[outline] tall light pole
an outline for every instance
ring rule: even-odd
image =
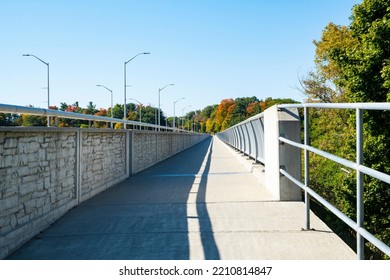
[[[184,129],[184,110],[191,107],[191,105],[188,106],[183,108],[182,109],[182,126]]]
[[[126,86],[127,88],[126,79],[126,65],[135,58],[140,55],[147,54],[151,54],[148,52],[142,52],[144,53],[139,53],[127,61],[124,62],[124,120],[128,119],[127,118],[126,100]],[[124,125],[125,130],[127,127],[126,122]]]
[[[110,91],[111,95],[111,118],[113,118],[113,91],[105,86],[103,85],[95,85],[98,87],[102,87],[109,91]],[[113,127],[113,122],[111,122],[111,130]]]
[[[31,56],[37,59],[43,63],[47,66],[47,103],[48,103],[47,107],[49,110],[50,106],[50,99],[49,78],[49,63],[48,63],[44,61],[38,57],[32,54],[23,54],[23,56]],[[47,120],[47,126],[50,127],[50,118],[48,115]]]
[[[160,117],[161,113],[160,104],[160,94],[162,90],[169,86],[174,86],[174,84],[166,84],[168,85],[163,86],[165,87],[159,88],[158,97],[158,105],[159,103],[158,112],[158,121],[159,131],[160,129]]]
[[[174,102],[174,115],[173,122],[173,126],[174,132],[176,128],[175,119],[176,117],[175,112],[175,104],[179,101],[185,99],[184,97],[182,98],[180,98]]]

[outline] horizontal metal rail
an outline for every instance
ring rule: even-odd
[[[381,102],[383,103],[312,103],[290,104],[281,104],[276,106],[279,108],[308,108],[339,109],[350,109],[357,110],[355,109],[366,110],[390,110],[390,103],[386,102]]]
[[[69,112],[62,111],[42,108],[28,107],[15,105],[3,104],[0,103],[0,113],[21,114],[33,115],[53,117],[61,118],[74,119],[89,121],[95,121],[111,123],[119,123],[141,127],[158,129],[159,128],[168,131],[175,131],[180,132],[189,133],[189,131],[165,126],[160,126],[153,124],[146,123],[140,122],[100,116]]]
[[[390,103],[306,103],[304,104],[286,104],[278,105],[278,108],[304,108],[305,128],[304,126],[305,144],[299,143],[288,139],[282,136],[279,137],[279,141],[301,149],[305,152],[305,176],[309,177],[309,167],[308,152],[312,152],[318,155],[356,171],[357,205],[357,221],[353,221],[343,213],[312,190],[309,186],[309,179],[305,177],[305,184],[303,184],[281,168],[280,173],[282,174],[322,204],[350,227],[356,231],[357,235],[357,255],[359,259],[364,259],[364,239],[369,241],[386,255],[390,256],[390,246],[386,244],[369,232],[363,227],[364,216],[363,191],[363,178],[362,174],[366,174],[383,182],[390,184],[390,175],[386,174],[363,165],[363,110],[390,110]],[[330,109],[348,109],[355,110],[356,114],[356,163],[313,147],[308,145],[309,133],[308,119],[309,117],[309,108]],[[306,199],[306,209],[310,208],[309,199]],[[307,217],[307,229],[311,223]]]
[[[292,141],[283,137],[279,137],[279,140],[283,142],[298,148],[305,149],[328,159],[352,169],[357,170],[365,174],[373,177],[377,179],[385,182],[389,184],[390,184],[390,175],[375,170],[348,160],[342,158],[326,152],[308,145],[306,145]]]

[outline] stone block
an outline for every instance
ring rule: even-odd
[[[4,143],[3,146],[6,149],[13,148],[17,148],[18,143],[17,139],[13,138],[6,138]]]
[[[30,168],[27,166],[22,166],[24,167],[19,167],[16,172],[17,172],[17,173],[19,177],[23,177],[29,175],[30,173]]]
[[[15,215],[12,215],[10,219],[10,224],[11,228],[15,228],[17,225],[17,220]]]
[[[15,196],[6,197],[8,198],[2,199],[0,201],[0,212],[12,207],[15,207],[18,203],[18,195],[13,195]]]
[[[40,146],[40,144],[36,142],[30,142],[29,147],[29,152],[31,153],[35,153],[39,150]]]
[[[14,196],[19,194],[18,193],[19,185],[17,184],[13,184],[15,185],[8,185],[3,188],[2,188],[1,192],[2,196],[2,198],[6,198]]]
[[[4,156],[11,155],[12,155],[12,156],[17,154],[17,149],[16,147],[14,148],[6,148],[3,150],[3,154]]]
[[[30,219],[29,215],[26,215],[21,217],[17,220],[17,224],[22,226],[26,224],[30,221]]]
[[[45,150],[41,148],[41,149],[38,150],[38,156],[37,160],[40,161],[38,162],[46,160],[46,152]]]
[[[37,160],[37,156],[35,152],[33,153],[29,153],[28,156],[28,162],[35,162]]]
[[[12,155],[9,155],[1,157],[4,159],[4,166],[5,168],[10,167],[12,167],[14,163],[14,159]]]
[[[31,174],[29,175],[28,175],[22,178],[22,183],[25,184],[32,182],[36,182],[38,179],[38,174]]]
[[[26,187],[19,185],[19,203],[23,203],[30,200],[32,197],[32,193],[33,189],[29,187],[26,188]]]
[[[28,201],[27,201],[23,204],[25,209],[26,213],[29,213],[33,211],[37,206],[37,204],[36,199],[32,199]]]

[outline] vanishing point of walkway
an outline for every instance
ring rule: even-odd
[[[304,206],[302,202],[277,202],[251,173],[236,159],[233,151],[219,140],[213,137],[138,174],[85,202],[71,210],[59,220],[11,255],[8,259],[138,259],[142,260],[155,259],[280,259],[356,259],[355,253],[319,219],[312,215],[312,226],[316,231],[301,231],[304,221]]]

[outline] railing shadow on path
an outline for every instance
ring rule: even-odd
[[[207,183],[207,174],[209,170],[212,150],[212,138],[208,139],[150,168],[107,190],[74,208],[51,226],[8,257],[8,259],[24,259],[107,260],[111,259],[144,260],[184,260],[192,258],[195,252],[189,252],[195,247],[190,245],[194,235],[200,235],[201,248],[195,246],[196,250],[203,251],[204,259],[219,259],[219,254],[212,231],[212,227],[205,202],[205,198]],[[195,218],[188,205],[192,205],[192,210],[196,207],[199,226],[197,232],[189,228],[189,224]],[[196,195],[195,199],[191,199],[191,195]],[[197,190],[193,188],[198,185]]]
[[[198,194],[196,200],[197,214],[198,212],[201,239],[205,260],[219,260],[220,256],[214,236],[211,222],[209,214],[207,209],[206,198],[206,191],[207,187],[208,175],[210,167],[212,152],[213,147],[211,142],[207,158],[207,160],[203,172],[199,186]]]

